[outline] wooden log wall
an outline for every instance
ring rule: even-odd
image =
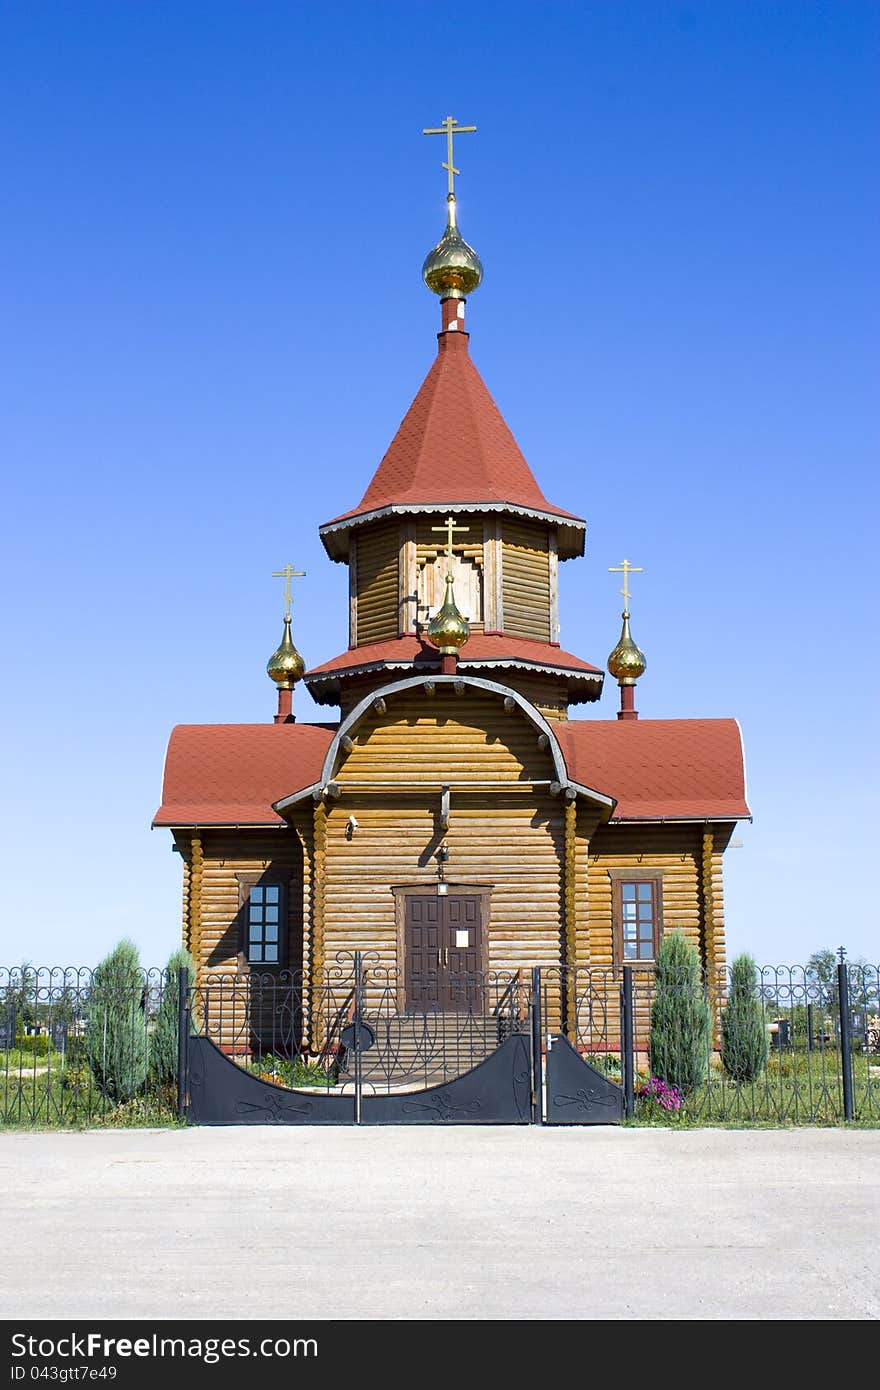
[[[292,829],[285,827],[278,830],[205,830],[200,838],[203,847],[198,938],[193,935],[193,954],[200,977],[206,973],[239,971],[242,948],[242,917],[239,898],[241,874],[264,874],[282,880],[287,886],[288,969],[298,970],[302,966],[303,856],[300,839]]]
[[[511,688],[524,696],[548,721],[568,719],[568,697],[564,678],[507,668],[495,669],[485,667],[469,673]],[[340,707],[343,720],[367,694],[381,686],[413,674],[411,669],[377,671],[360,677],[352,677],[340,683]],[[467,645],[462,650],[463,673],[467,674]],[[428,670],[423,673],[429,679],[432,673]]]
[[[544,675],[505,667],[495,671],[490,670],[478,672],[502,684],[507,685],[521,694],[548,720],[564,720],[568,718],[568,698],[565,678],[551,675]],[[467,661],[467,646],[462,651],[462,660]]]
[[[392,885],[437,883],[437,850],[445,839],[450,853],[446,874],[452,894],[456,885],[492,887],[488,963],[490,969],[513,968],[523,964],[559,964],[560,952],[563,834],[563,803],[545,788],[516,787],[523,780],[551,781],[553,774],[551,757],[538,746],[538,730],[518,711],[508,715],[500,698],[438,687],[433,698],[422,691],[390,698],[385,715],[371,715],[354,735],[354,746],[334,778],[343,791],[339,801],[328,804],[326,820],[327,847],[323,918],[325,959],[342,950],[378,950],[384,965],[397,967],[397,923]],[[440,769],[443,781],[485,780],[509,783],[510,790],[451,789],[451,825],[445,833],[440,824]],[[360,823],[352,838],[345,838],[349,815]],[[363,783],[396,783],[371,793]],[[418,782],[429,783],[429,789],[419,793]]]
[[[355,536],[357,593],[356,612],[357,643],[362,644],[398,636],[399,623],[399,578],[400,524],[396,519],[372,524],[359,529]]]
[[[681,929],[699,952],[705,967],[713,974],[724,967],[724,943],[722,897],[722,853],[730,838],[733,826],[723,825],[707,832],[703,825],[672,825],[600,826],[592,837],[589,854],[587,956],[584,964],[609,967],[609,991],[613,991],[612,977],[619,979],[613,944],[613,883],[608,869],[632,869],[645,875],[655,868],[662,881],[662,930]],[[650,1019],[649,993],[653,980],[653,969],[635,965],[633,969],[636,1043],[643,1053],[647,1047]],[[707,917],[706,883],[711,883],[710,913]],[[617,1008],[609,992],[609,1015]],[[706,860],[707,836],[711,847]]]
[[[551,641],[554,626],[551,615],[550,568],[548,527],[537,522],[515,521],[505,517],[502,523],[502,576],[503,620],[505,633],[520,635],[547,642]]]
[[[701,872],[702,826],[657,824],[637,826],[613,825],[598,827],[591,842],[589,872],[590,914],[590,964],[614,964],[612,925],[613,919],[613,886],[608,870],[632,867],[644,872],[656,868],[662,880],[662,910],[664,931],[679,927],[698,949],[702,951],[701,908]]]
[[[191,837],[189,861],[190,867],[188,878],[188,903],[189,949],[197,966],[202,950],[202,930],[203,864],[203,842],[200,834],[196,833]]]
[[[184,832],[177,832],[174,837],[175,846],[182,858],[182,944],[185,949],[192,952],[191,909],[191,836]]]

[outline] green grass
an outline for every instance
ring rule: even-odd
[[[23,1050],[15,1049],[0,1052],[0,1076],[12,1075],[12,1073],[29,1073],[44,1071],[51,1066],[61,1066],[61,1054],[53,1049],[41,1052],[36,1052],[30,1049]]]
[[[771,1055],[765,1073],[754,1083],[735,1083],[726,1077],[714,1056],[707,1082],[685,1098],[683,1111],[668,1113],[652,1102],[637,1102],[637,1114],[632,1123],[671,1127],[716,1125],[730,1127],[797,1125],[835,1126],[844,1124],[841,1057],[834,1051],[808,1053],[804,1048]],[[853,1054],[854,1124],[864,1127],[880,1127],[880,1058]]]
[[[316,1087],[325,1088],[336,1084],[335,1073],[326,1071],[315,1063],[306,1063],[303,1059],[298,1057],[291,1060],[271,1054],[267,1054],[248,1064],[248,1070],[261,1078],[282,1086],[293,1087]]]
[[[62,1071],[59,1065],[49,1071],[24,1071],[22,1075],[0,1073],[0,1126],[7,1128],[38,1128],[57,1127],[70,1128],[151,1126],[177,1124],[176,1099],[167,1089],[155,1088],[122,1105],[114,1105],[98,1089],[88,1069],[83,1067]]]

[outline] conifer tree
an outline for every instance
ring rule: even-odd
[[[161,1085],[175,1086],[177,1082],[178,1066],[178,1016],[180,971],[184,968],[188,970],[190,985],[195,981],[195,969],[193,959],[188,950],[180,949],[169,958],[165,972],[165,982],[155,1028],[151,1037],[150,1071],[153,1079]]]
[[[710,1011],[703,984],[698,952],[679,929],[664,935],[657,958],[649,1044],[651,1069],[654,1076],[677,1088],[685,1095],[697,1088],[705,1079],[711,1045],[711,1022]]]
[[[769,1052],[769,1037],[761,1002],[756,993],[756,968],[754,960],[747,954],[742,954],[732,963],[728,1001],[721,1018],[721,1054],[724,1067],[729,1077],[736,1082],[751,1082],[757,1080],[766,1068]]]
[[[148,1049],[146,1023],[144,977],[135,943],[124,939],[95,969],[86,1010],[85,1044],[88,1062],[98,1088],[114,1105],[128,1101],[140,1091],[146,1081]]]

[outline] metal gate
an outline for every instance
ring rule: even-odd
[[[548,1125],[588,1125],[618,1123],[632,1113],[632,997],[630,972],[598,968],[559,968],[542,969],[535,972],[537,1028],[545,1058],[543,1120]]]
[[[403,978],[372,956],[356,954],[339,958],[317,983],[296,972],[208,977],[189,994],[181,1034],[181,1112],[194,1124],[529,1124],[536,1118],[532,978],[521,971],[463,972],[444,979],[442,1000],[426,988],[417,1008],[407,998]]]

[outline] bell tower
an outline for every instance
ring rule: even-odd
[[[468,297],[479,288],[484,275],[481,259],[461,234],[455,186],[454,137],[476,131],[447,116],[440,126],[423,132],[447,138],[446,227],[421,267],[424,284],[441,301],[437,356],[358,505],[319,528],[330,558],[349,564],[349,669],[365,676],[367,667],[383,671],[438,661],[429,635],[453,588],[456,613],[468,623],[469,639],[460,663],[476,674],[497,674],[529,696],[548,717],[567,718],[568,704],[600,697],[603,672],[559,648],[558,563],[584,554],[585,522],[547,500],[470,356],[465,314]],[[342,703],[343,658],[336,658],[332,682],[324,666],[306,673],[305,682],[316,700]],[[451,550],[442,539],[448,516],[453,517],[456,538]]]

